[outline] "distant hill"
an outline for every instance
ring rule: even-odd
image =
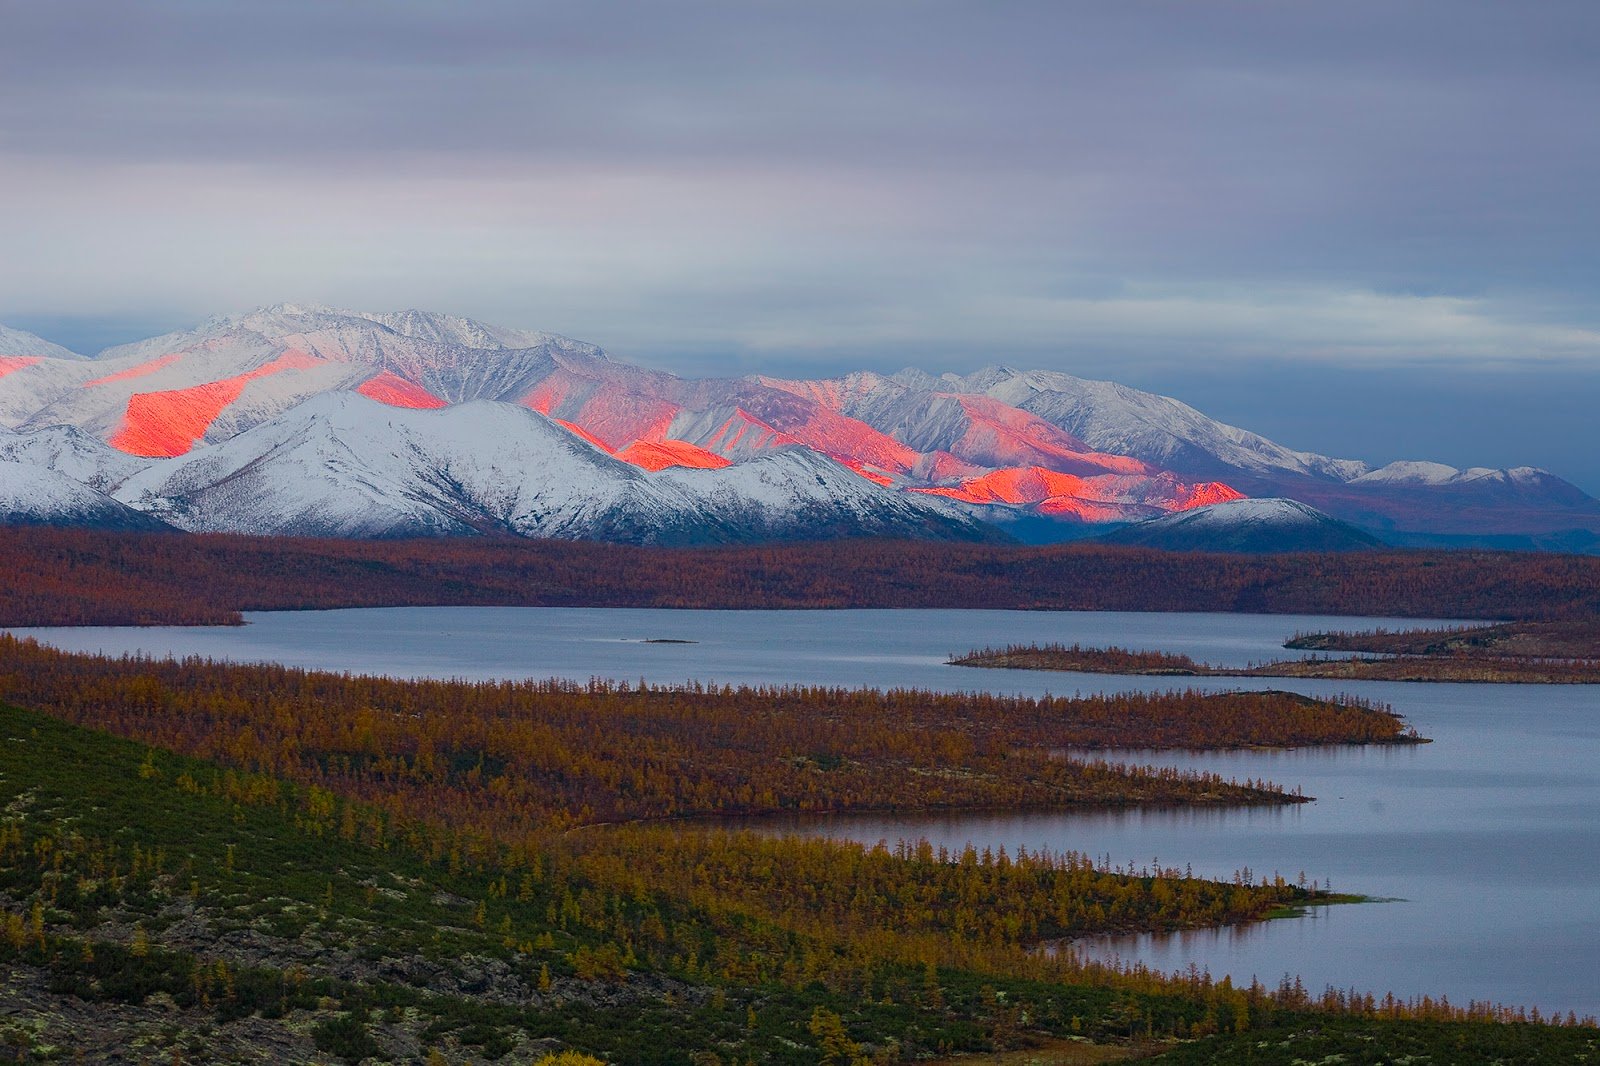
[[[1271,498],[1231,501],[1198,508],[1127,526],[1096,538],[1100,542],[1176,551],[1197,551],[1259,553],[1351,551],[1382,547],[1382,542],[1370,534],[1295,500]]]

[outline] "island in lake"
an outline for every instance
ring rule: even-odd
[[[1426,682],[1560,684],[1600,684],[1600,631],[1587,622],[1522,623],[1489,626],[1386,631],[1297,634],[1284,645],[1289,649],[1365,653],[1354,657],[1291,659],[1239,667],[1216,666],[1195,661],[1188,655],[1114,647],[1096,648],[1077,644],[1020,644],[975,650],[948,660],[951,665],[1129,675],[1197,677],[1267,677]]]

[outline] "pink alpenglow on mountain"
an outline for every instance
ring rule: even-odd
[[[12,454],[63,472],[179,528],[320,530],[338,535],[495,532],[680,543],[836,535],[998,536],[995,525],[1031,539],[1075,538],[1072,527],[1135,523],[1250,497],[1293,498],[1400,544],[1479,537],[1600,544],[1600,504],[1557,476],[1530,468],[1464,470],[1407,460],[1380,467],[1288,448],[1159,395],[1055,372],[986,368],[967,375],[862,371],[831,379],[684,378],[619,362],[583,341],[426,312],[373,313],[279,304],[84,358],[27,333],[0,328],[0,430],[22,435]],[[408,420],[484,403],[514,406],[534,422],[492,417],[510,436],[463,433],[459,421]],[[322,465],[290,466],[277,461],[285,435],[306,439],[319,419],[342,419],[338,447],[300,451]],[[534,424],[593,459],[558,473],[547,446],[516,451],[510,441]],[[262,476],[272,468],[339,484],[322,511],[293,502],[295,483]],[[597,507],[583,484],[554,484],[571,477],[633,485],[624,496],[657,502]],[[370,519],[349,511],[372,484],[395,484]],[[504,513],[491,488],[497,478],[528,504],[525,516]],[[367,468],[399,456],[422,480]],[[316,400],[353,395],[368,407],[316,406]],[[263,498],[230,489],[248,471]],[[38,437],[69,428],[80,435],[68,445]],[[440,450],[427,439],[449,429],[456,442]],[[471,484],[470,500],[433,496]],[[273,518],[273,507],[287,508],[294,521]]]

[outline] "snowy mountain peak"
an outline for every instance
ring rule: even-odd
[[[0,323],[0,358],[11,357],[42,357],[60,359],[80,360],[85,357],[29,332],[8,327]]]
[[[1266,498],[1235,500],[1159,517],[1130,526],[1100,538],[1104,542],[1183,551],[1268,552],[1359,550],[1379,546],[1379,540],[1312,507],[1291,499]]]
[[[1476,467],[1461,469],[1440,463],[1421,461],[1397,461],[1356,478],[1353,483],[1377,485],[1411,485],[1440,486],[1463,485],[1476,482],[1492,482],[1510,485],[1532,485],[1556,478],[1547,471],[1529,465],[1503,469]]]

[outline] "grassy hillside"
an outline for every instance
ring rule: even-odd
[[[642,829],[558,834],[534,849],[472,848],[471,838],[388,817],[381,804],[172,754],[7,705],[0,712],[0,1048],[25,1061],[123,1056],[150,1062],[528,1062],[557,1049],[577,1049],[622,1064],[892,1062],[1024,1045],[1039,1037],[1084,1039],[1185,1062],[1292,1062],[1307,1049],[1373,1063],[1372,1048],[1415,1047],[1415,1062],[1580,1062],[1600,1051],[1595,1030],[1457,1020],[1440,1004],[1315,1003],[1298,992],[1119,974],[1022,951],[999,930],[952,928],[962,915],[1017,916],[1043,898],[1082,901],[1105,912],[1117,899],[1156,902],[1173,893],[1217,908],[1217,921],[1260,914],[1301,892],[1110,872],[1036,859],[868,849],[725,834]],[[877,897],[862,906],[827,891],[831,870]],[[937,957],[938,944],[963,958],[961,965]],[[969,911],[959,901],[978,893],[986,905]],[[797,884],[766,892],[781,873]],[[1155,913],[1124,922],[1159,926]]]

